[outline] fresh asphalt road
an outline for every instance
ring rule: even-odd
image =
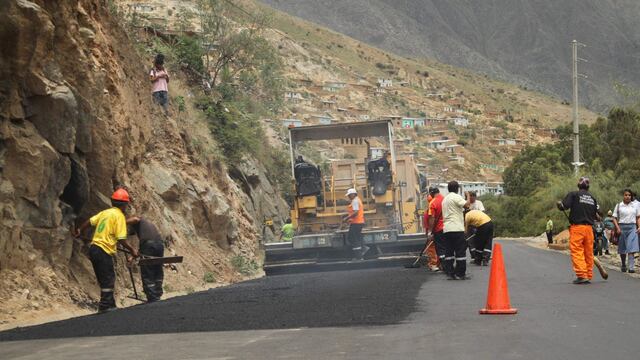
[[[566,255],[533,248],[507,240],[503,244],[512,305],[520,310],[516,316],[490,316],[477,314],[486,299],[488,268],[469,267],[473,278],[468,281],[446,281],[443,275],[429,273],[421,269],[406,269],[397,264],[380,268],[363,267],[347,270],[342,268],[329,271],[283,274],[143,306],[139,306],[101,315],[93,315],[0,333],[0,359],[109,359],[127,357],[139,359],[467,359],[637,359],[640,353],[640,281],[612,270],[608,281],[601,280],[596,272],[593,285],[573,286],[570,260]]]

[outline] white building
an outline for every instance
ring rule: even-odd
[[[469,126],[469,121],[467,118],[463,117],[455,117],[457,118],[450,119],[450,121],[453,125],[461,127],[465,127]]]
[[[393,87],[393,81],[390,79],[385,79],[379,78],[377,81],[377,83],[378,87],[383,88],[389,88]]]
[[[439,151],[445,151],[447,147],[447,144],[451,142],[451,140],[433,140],[435,141],[431,141],[427,142],[427,148],[435,149]]]

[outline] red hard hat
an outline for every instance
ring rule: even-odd
[[[113,194],[111,198],[112,200],[124,202],[129,202],[130,200],[128,192],[124,189],[120,188],[121,189],[117,189]]]

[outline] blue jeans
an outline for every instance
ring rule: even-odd
[[[155,102],[162,106],[166,113],[167,110],[168,104],[168,92],[166,91],[157,91],[152,93],[152,96]]]

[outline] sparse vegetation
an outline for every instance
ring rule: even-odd
[[[215,274],[214,274],[211,272],[206,272],[203,277],[203,281],[206,283],[212,283],[216,282]]]
[[[253,260],[250,260],[240,255],[232,257],[231,262],[232,266],[241,274],[247,276],[255,274],[259,267],[257,263]]]

